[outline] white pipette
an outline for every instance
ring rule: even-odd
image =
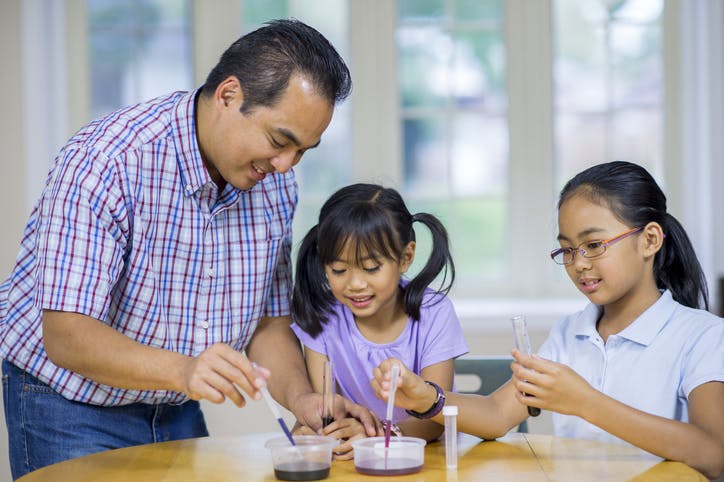
[[[259,388],[262,394],[264,400],[278,422],[289,441],[294,447],[296,444],[283,418],[276,405],[276,403],[271,396],[265,383],[262,387]],[[257,368],[257,363],[252,364],[255,369]]]
[[[385,448],[389,448],[390,435],[391,431],[395,395],[397,387],[397,380],[399,376],[400,368],[398,364],[393,364],[391,370],[391,383],[388,398],[386,415],[385,434]]]

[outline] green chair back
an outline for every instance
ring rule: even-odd
[[[458,386],[457,388],[460,393],[473,393],[481,395],[488,395],[501,386],[511,378],[512,374],[510,367],[513,358],[507,357],[479,356],[465,356],[460,358],[455,359],[455,370],[456,377],[460,375],[471,375],[476,377],[480,380],[480,385],[477,389],[469,390],[462,389]],[[527,421],[524,420],[518,427],[518,432],[528,433]]]

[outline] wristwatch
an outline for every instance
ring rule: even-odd
[[[431,418],[435,416],[440,413],[445,403],[446,398],[443,390],[440,386],[433,382],[425,380],[425,383],[433,387],[436,391],[436,399],[428,410],[424,412],[419,412],[412,410],[406,410],[406,413],[414,417],[421,419],[426,419]]]

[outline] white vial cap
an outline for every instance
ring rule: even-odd
[[[442,412],[444,417],[445,416],[457,416],[458,414],[458,407],[456,406],[444,406]]]

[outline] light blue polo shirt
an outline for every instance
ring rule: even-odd
[[[625,404],[645,412],[684,422],[688,422],[688,397],[692,390],[701,384],[712,381],[724,381],[724,320],[706,311],[689,308],[674,301],[670,292],[666,290],[657,301],[628,327],[617,334],[610,336],[605,344],[595,328],[601,308],[591,303],[582,311],[567,317],[553,327],[549,336],[537,353],[541,357],[568,365],[598,390]],[[554,435],[623,443],[620,439],[578,417],[552,413]]]

